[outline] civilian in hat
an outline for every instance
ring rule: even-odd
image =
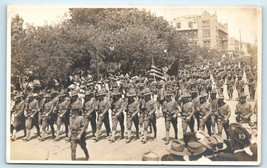
[[[26,133],[26,137],[22,139],[28,141],[30,140],[30,136],[31,130],[33,123],[33,119],[38,112],[39,108],[39,103],[37,99],[38,95],[36,94],[31,94],[27,96],[29,97],[28,101],[26,105],[25,113],[24,114],[26,119],[25,123]],[[38,136],[40,135],[40,131],[38,123],[38,120],[34,123],[35,127],[36,127]]]
[[[52,114],[54,107],[54,102],[50,101],[52,100],[52,98],[50,94],[46,94],[45,96],[44,94],[45,99],[45,103],[43,107],[42,118],[43,116],[42,127],[42,134],[40,140],[43,141],[44,141],[47,126],[51,125],[50,126],[52,133],[52,138],[55,138],[54,132],[54,128],[52,118]]]
[[[96,109],[98,114],[97,123],[96,137],[94,138],[95,142],[98,142],[99,140],[99,136],[101,131],[101,127],[103,123],[104,123],[106,130],[107,136],[109,136],[110,132],[109,116],[108,112],[110,104],[109,103],[105,98],[106,94],[105,90],[101,89],[98,94],[97,97],[98,99],[96,105]]]
[[[233,127],[232,127],[230,123],[229,135],[230,137],[230,146],[233,151],[234,152],[228,153],[223,152],[216,155],[216,157],[212,160],[221,161],[256,161],[256,158],[254,157],[252,152],[250,151],[245,150],[245,148],[250,147],[251,143],[250,141],[251,137],[251,135],[245,128],[238,124]]]
[[[229,105],[224,102],[224,97],[223,95],[219,95],[218,100],[218,124],[217,122],[218,128],[218,133],[221,137],[222,135],[222,130],[224,129],[226,133],[227,137],[228,140],[229,136],[228,130],[229,126],[229,119],[231,114],[231,110]]]
[[[11,140],[15,141],[17,139],[16,135],[17,131],[19,125],[22,124],[24,125],[25,123],[25,117],[23,113],[25,106],[25,101],[23,99],[23,95],[19,95],[15,97],[15,103],[14,107],[11,112],[12,115],[11,120],[12,118],[11,123],[13,126],[12,132],[12,136]],[[26,131],[24,128],[24,136],[26,136]]]
[[[211,91],[210,95],[211,101],[212,111],[211,118],[211,122],[213,134],[215,134],[215,123],[217,122],[218,116],[218,98],[217,100],[216,95],[217,93],[215,89]]]
[[[112,101],[111,105],[112,115],[112,135],[110,139],[111,142],[115,142],[115,136],[118,122],[119,122],[121,129],[121,139],[125,138],[124,137],[124,116],[123,112],[124,106],[124,102],[121,97],[121,93],[118,91],[116,91],[112,93]]]
[[[241,93],[239,97],[240,97],[240,101],[239,102],[236,106],[235,114],[237,115],[236,120],[237,122],[241,124],[246,123],[250,123],[250,118],[253,114],[252,107],[250,103],[246,102],[246,97],[245,93]]]
[[[163,155],[161,158],[161,161],[185,161],[184,156],[189,156],[190,154],[188,150],[185,145],[184,141],[180,140],[176,140],[176,139],[171,141],[171,145],[170,149],[166,149],[170,154]]]
[[[206,126],[208,130],[208,134],[211,135],[211,121],[212,107],[210,102],[208,101],[207,100],[207,94],[204,92],[202,92],[200,96],[200,128],[203,132],[205,128],[205,126]]]
[[[70,123],[70,135],[71,153],[71,158],[72,160],[76,160],[76,151],[77,145],[78,143],[84,152],[87,160],[89,159],[89,155],[88,151],[86,147],[85,136],[85,129],[83,119],[83,117],[79,115],[80,111],[80,106],[73,105],[71,108],[72,113],[73,115],[72,119]]]
[[[83,115],[85,126],[85,133],[88,127],[89,121],[91,124],[93,137],[95,137],[96,129],[96,110],[95,112],[96,106],[96,100],[92,91],[86,91],[85,94],[85,102],[83,108]]]
[[[165,145],[169,144],[170,138],[169,132],[170,130],[170,124],[172,123],[174,130],[175,135],[175,139],[178,139],[177,132],[178,134],[177,123],[177,117],[179,112],[180,114],[181,110],[181,109],[177,102],[173,99],[173,94],[171,93],[167,93],[165,96],[165,100],[163,104],[162,111],[165,118],[166,137]]]
[[[134,123],[136,130],[136,138],[139,139],[139,121],[138,114],[140,111],[140,104],[137,100],[136,97],[136,93],[135,95],[134,91],[130,91],[132,92],[128,92],[126,96],[127,96],[128,100],[127,99],[126,110],[127,119],[126,117],[127,127],[127,132],[126,143],[129,143],[131,140],[131,133],[132,123]]]
[[[159,161],[160,159],[159,160],[159,155],[154,152],[150,151],[151,152],[144,153],[144,155],[142,157],[142,161]]]
[[[70,101],[66,94],[62,92],[58,95],[59,102],[58,106],[57,123],[56,121],[57,127],[57,132],[56,139],[54,140],[59,141],[60,129],[62,124],[64,123],[65,125],[65,133],[67,138],[68,136],[68,123],[66,122],[67,120],[66,118],[70,116],[65,115],[68,113],[69,109]]]
[[[194,132],[194,120],[193,116],[195,112],[195,110],[193,102],[190,101],[191,95],[188,93],[186,91],[182,97],[182,104],[183,102],[181,115],[182,117],[182,123],[183,133],[185,134],[187,131],[187,126],[189,125],[191,132]]]
[[[154,137],[155,139],[157,135],[156,118],[155,112],[156,110],[156,103],[155,101],[151,99],[151,92],[149,91],[144,94],[144,136],[141,140],[141,142],[146,143],[147,141],[147,130],[150,123],[151,121],[153,128],[154,133]]]

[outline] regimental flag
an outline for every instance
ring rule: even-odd
[[[157,77],[161,79],[165,80],[165,75],[163,71],[159,68],[155,67],[157,66],[152,65],[151,67],[150,74],[152,76]]]

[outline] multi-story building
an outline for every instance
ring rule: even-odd
[[[210,48],[214,48],[218,49],[227,50],[228,48],[228,24],[223,24],[218,22],[217,15],[216,13],[211,15],[207,12],[206,11],[201,15],[191,15],[178,17],[169,22],[173,27],[183,35],[187,37],[191,44],[198,45],[202,47],[204,46]]]

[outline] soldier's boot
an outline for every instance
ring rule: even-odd
[[[114,131],[116,130],[112,131],[112,137],[110,139],[111,142],[115,142],[115,137],[116,131]]]
[[[58,128],[56,132],[57,133],[56,136],[55,140],[58,141],[59,141],[60,130]]]
[[[17,132],[15,128],[14,127],[12,136],[11,140],[15,141],[16,139],[16,132]]]
[[[126,141],[125,139],[126,143],[129,143],[131,140],[131,131],[129,129],[127,132]]]
[[[31,130],[27,129],[26,130],[26,136],[21,140],[28,140],[30,134],[29,131]]]
[[[121,139],[124,139],[124,128],[122,128],[121,133]]]
[[[46,131],[44,130],[43,129],[42,134],[40,140],[43,141],[44,141],[44,139]]]
[[[147,131],[144,131],[144,135],[142,139],[141,138],[141,142],[146,143],[147,141]]]
[[[168,145],[169,143],[169,131],[166,131],[166,138],[165,145]]]
[[[71,152],[71,158],[73,161],[76,160],[76,149],[72,149]]]

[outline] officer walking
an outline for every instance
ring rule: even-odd
[[[229,125],[229,119],[231,114],[231,110],[229,106],[229,105],[224,102],[224,97],[223,95],[219,95],[218,100],[218,134],[221,135],[222,135],[222,130],[224,129],[226,133],[227,137],[227,139],[229,139],[229,135],[228,131]]]
[[[182,123],[183,133],[185,134],[187,131],[187,126],[189,125],[191,132],[194,132],[194,120],[193,115],[195,114],[195,110],[193,102],[190,101],[190,99],[191,95],[189,93],[185,92],[182,97],[182,110],[181,114],[182,118]]]
[[[25,122],[24,114],[23,113],[25,106],[25,101],[21,98],[23,98],[23,95],[19,95],[15,97],[15,105],[11,112],[12,114],[12,120],[11,122],[13,126],[12,136],[11,140],[15,141],[16,139],[16,135],[19,124],[24,124]]]
[[[76,160],[76,151],[77,145],[78,143],[84,152],[87,160],[89,159],[89,155],[88,151],[86,147],[85,136],[85,129],[83,119],[83,117],[79,115],[80,111],[80,107],[75,105],[71,107],[71,114],[73,115],[70,124],[70,135],[71,153],[71,158],[72,160]]]

